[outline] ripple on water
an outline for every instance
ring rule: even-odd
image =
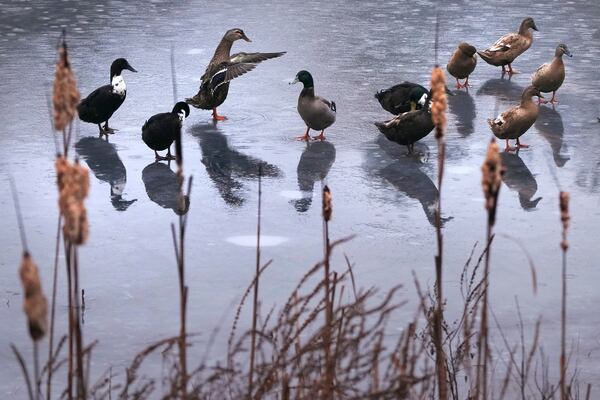
[[[256,235],[241,235],[239,236],[233,236],[226,238],[226,241],[233,244],[244,247],[255,247],[257,239]],[[289,239],[285,237],[281,236],[261,235],[261,247],[271,247],[280,245],[288,241]]]

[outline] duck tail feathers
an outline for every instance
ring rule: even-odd
[[[484,61],[489,62],[491,59],[490,55],[485,51],[477,51],[477,53]]]
[[[337,110],[336,103],[333,101],[331,101],[331,105],[330,107],[333,112],[337,112]]]
[[[388,125],[384,122],[375,122],[374,125],[378,128],[380,132],[385,134],[387,126]]]
[[[198,102],[197,96],[195,96],[191,98],[186,98],[185,101],[188,104],[194,106],[192,107],[200,108],[199,100]]]

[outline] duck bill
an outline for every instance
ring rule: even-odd
[[[298,83],[299,81],[298,77],[296,76],[294,80],[288,84],[290,84],[290,85]]]
[[[564,54],[565,54],[569,57],[573,57],[572,53],[567,49],[564,49]]]
[[[137,70],[132,67],[129,63],[126,64],[128,65],[124,68],[132,72],[138,72]]]
[[[242,34],[242,39],[246,41],[247,42],[252,42],[252,40],[245,35],[245,33]]]
[[[531,27],[533,29],[536,31],[540,31],[539,30],[536,25],[534,21]]]

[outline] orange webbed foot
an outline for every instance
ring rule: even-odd
[[[322,131],[319,135],[313,138],[313,140],[321,140],[321,141],[325,140],[324,131]]]
[[[213,108],[212,116],[214,121],[223,121],[227,120],[227,117],[220,115],[219,116],[216,108]]]

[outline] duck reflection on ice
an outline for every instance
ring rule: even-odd
[[[114,208],[118,211],[123,211],[127,210],[129,206],[138,199],[126,200],[122,198],[127,180],[126,169],[120,158],[114,145],[104,140],[97,137],[82,137],[75,145],[76,151],[87,164],[98,180],[108,182],[110,186],[110,192],[111,202]]]
[[[293,201],[294,206],[298,212],[307,212],[312,203],[315,182],[324,180],[335,160],[336,154],[336,150],[333,144],[327,141],[317,141],[308,143],[300,158],[297,168],[297,173],[298,187],[303,197],[300,199]]]
[[[456,118],[456,127],[458,132],[462,137],[466,137],[470,135],[474,132],[474,120],[476,117],[475,103],[471,95],[466,91],[461,91],[459,90],[454,92],[454,96],[448,96],[449,109],[450,113],[454,114]]]
[[[521,207],[525,210],[530,210],[534,209],[542,198],[542,197],[533,198],[538,189],[537,181],[531,172],[517,153],[501,152],[500,154],[502,162],[505,167],[505,171],[502,179],[506,185],[512,190],[517,191]]]
[[[421,205],[428,221],[433,226],[435,226],[435,213],[439,192],[435,184],[423,170],[426,165],[428,153],[428,147],[423,143],[418,143],[413,156],[407,156],[400,151],[398,146],[391,145],[384,137],[380,136],[375,143],[379,145],[380,149],[375,149],[371,154],[367,154],[367,166],[373,174],[383,179],[388,182],[396,189],[412,199],[416,199]],[[442,226],[454,217],[442,217]],[[387,166],[379,168],[383,164]]]
[[[176,173],[172,170],[168,164],[155,161],[144,168],[142,172],[142,179],[147,193],[150,200],[164,208],[171,209],[178,215],[188,213],[190,202],[189,196],[184,196],[184,203],[183,207],[179,207],[179,186],[177,180]]]
[[[205,166],[209,176],[217,188],[223,200],[230,206],[241,206],[246,201],[243,196],[244,186],[240,179],[257,179],[259,166],[262,165],[263,177],[278,177],[282,175],[281,170],[276,166],[265,162],[261,160],[241,153],[229,147],[227,137],[221,133],[214,123],[194,125],[191,129],[192,135],[198,139],[202,153],[202,162]]]
[[[422,207],[427,219],[432,226],[435,226],[435,213],[439,191],[429,176],[421,170],[422,162],[420,158],[416,157],[404,157],[385,167],[379,171],[379,175],[388,181],[397,189],[411,198],[419,201]],[[448,221],[453,217],[442,218],[442,226]]]
[[[570,157],[561,154],[561,149],[563,145],[563,141],[564,127],[561,115],[555,109],[548,107],[540,107],[538,117],[535,123],[535,127],[544,139],[548,141],[551,147],[555,163],[557,167],[563,167],[570,158]]]
[[[524,87],[515,83],[510,78],[505,78],[503,74],[503,78],[495,78],[487,80],[476,92],[477,95],[488,95],[493,96],[500,100],[507,101],[515,101],[521,98]]]

